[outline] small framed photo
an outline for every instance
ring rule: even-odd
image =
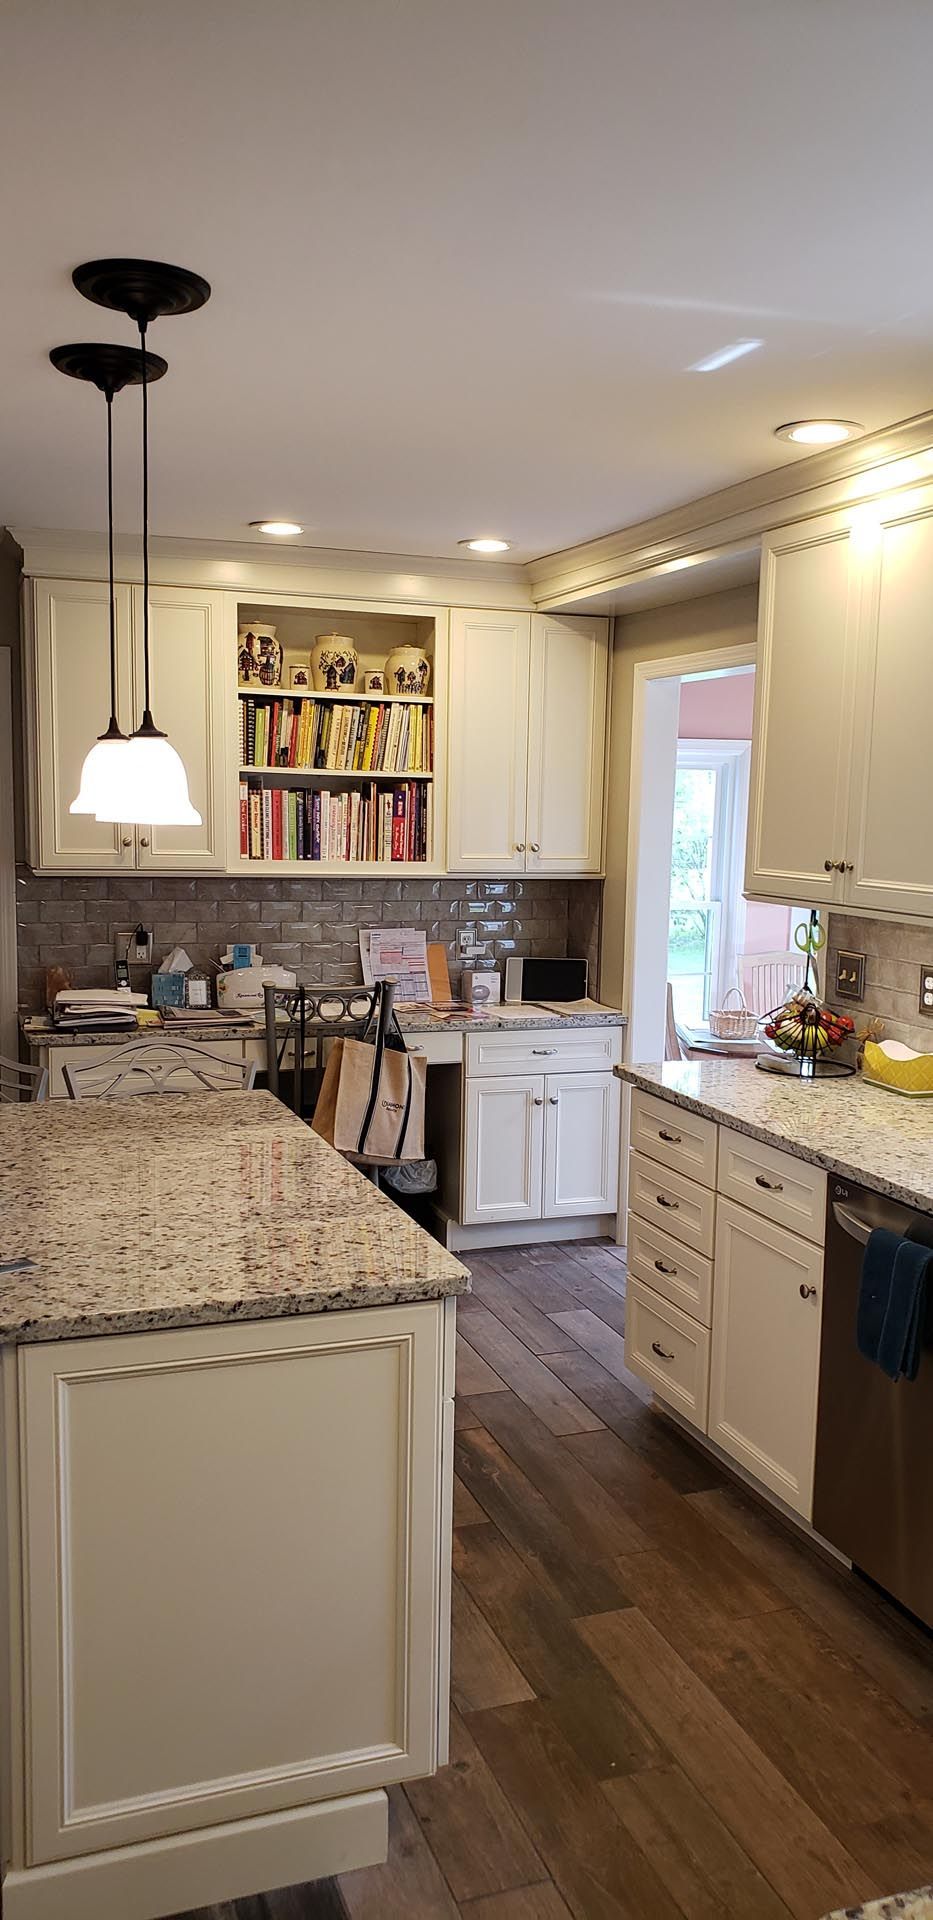
[[[363,678],[364,692],[368,694],[384,694],[386,690],[386,678],[384,670],[374,670],[365,672]]]
[[[300,665],[290,667],[289,682],[291,689],[309,689],[311,680],[309,665]]]

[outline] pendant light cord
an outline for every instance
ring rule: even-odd
[[[142,356],[142,505],[143,527],[143,596],[144,707],[141,731],[155,732],[150,706],[149,606],[149,529],[148,397],[146,342],[147,326],[145,319],[139,319],[139,333]]]
[[[104,388],[107,408],[107,482],[109,614],[110,674],[111,710],[107,734],[100,737],[123,738],[116,713],[117,694],[116,683],[116,621],[114,571],[113,445],[113,422],[112,413],[114,393],[112,387]]]

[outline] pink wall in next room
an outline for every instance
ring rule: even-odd
[[[751,739],[754,692],[754,669],[750,669],[712,678],[685,678],[681,685],[678,733],[681,739]]]

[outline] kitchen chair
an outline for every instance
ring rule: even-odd
[[[127,1097],[155,1094],[182,1094],[204,1091],[215,1092],[250,1091],[254,1086],[256,1062],[233,1061],[216,1056],[208,1048],[190,1043],[135,1042],[108,1050],[108,1057],[81,1067],[64,1064],[63,1075],[70,1099]]]
[[[804,955],[798,950],[738,955],[740,987],[749,1010],[758,1015],[765,1014],[782,1005],[792,991],[803,984],[806,963]]]
[[[29,1066],[8,1059],[0,1054],[0,1102],[19,1102],[26,1092],[31,1102],[48,1100],[49,1069]]]
[[[374,1009],[374,990],[363,986],[311,988],[301,985],[289,990],[266,985],[264,991],[267,1084],[270,1092],[284,1101],[282,1065],[290,1045],[293,1049],[291,1104],[299,1118],[313,1112],[323,1075],[323,1043],[326,1037],[359,1037],[365,1030]],[[309,1036],[316,1042],[316,1059],[312,1075],[312,1098],[305,1100],[307,1073],[306,1053]]]

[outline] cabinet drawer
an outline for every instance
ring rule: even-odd
[[[715,1222],[715,1193],[711,1190],[635,1152],[630,1153],[629,1203],[635,1214],[659,1227],[689,1248],[708,1256],[712,1254]]]
[[[631,1146],[672,1169],[683,1173],[704,1185],[715,1186],[717,1151],[717,1123],[638,1090],[633,1093],[631,1111]]]
[[[664,1230],[630,1212],[628,1221],[627,1260],[629,1274],[647,1285],[707,1327],[711,1324],[712,1284],[712,1260],[680,1243]]]
[[[626,1365],[702,1432],[707,1430],[710,1337],[708,1330],[635,1278],[630,1283],[627,1298],[625,1345]]]
[[[456,1032],[411,1032],[405,1034],[407,1049],[413,1056],[426,1058],[428,1065],[461,1064],[463,1056],[463,1036]]]
[[[622,1027],[599,1027],[506,1031],[500,1030],[480,1035],[468,1034],[466,1041],[466,1068],[469,1078],[498,1074],[534,1074],[558,1072],[610,1071],[621,1057]]]
[[[815,1243],[822,1246],[825,1232],[826,1175],[823,1171],[783,1151],[723,1127],[720,1131],[718,1181],[719,1192]]]

